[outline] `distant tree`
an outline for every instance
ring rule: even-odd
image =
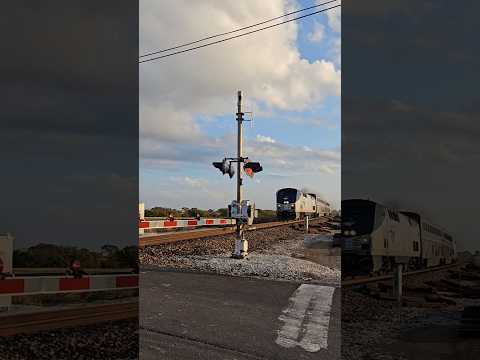
[[[198,211],[198,209],[196,208],[190,208],[187,212],[187,216],[190,217],[195,217],[197,215]]]
[[[106,244],[101,247],[102,253],[102,255],[106,257],[110,257],[114,255],[115,253],[119,251],[118,247],[114,245],[112,245]]]
[[[258,209],[258,218],[262,218],[269,219],[276,217],[276,211],[274,210],[268,210]]]
[[[216,211],[219,217],[223,218],[227,217],[228,213],[228,209],[226,208],[218,208],[220,209],[216,209],[218,210]]]
[[[134,268],[138,267],[138,247],[136,246],[128,246],[117,252],[117,260],[120,267],[123,267]]]
[[[147,217],[154,217],[154,213],[149,209],[145,209],[144,216]]]
[[[44,267],[67,268],[72,260],[79,260],[83,268],[100,268],[137,267],[138,261],[138,254],[136,245],[120,249],[116,246],[107,244],[102,247],[100,252],[84,248],[67,247],[50,244],[39,244],[26,249],[19,249],[14,251],[13,256],[13,267]]]

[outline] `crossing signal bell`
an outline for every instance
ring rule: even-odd
[[[251,177],[253,177],[255,173],[260,172],[263,170],[263,169],[259,162],[247,162],[244,166],[244,170],[247,175]]]
[[[223,175],[228,174],[231,179],[234,176],[235,172],[234,165],[233,167],[231,162],[229,162],[226,158],[221,162],[212,162],[213,166],[221,171]]]

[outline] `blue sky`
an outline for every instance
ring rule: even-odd
[[[244,91],[245,111],[253,111],[253,124],[246,123],[244,128],[246,156],[263,163],[264,171],[245,181],[245,195],[256,202],[259,208],[273,209],[275,191],[282,187],[308,188],[338,207],[340,200],[340,144],[341,124],[340,103],[339,12],[337,8],[338,13],[320,14],[287,25],[196,51],[172,57],[165,61],[147,63],[140,66],[140,200],[148,206],[219,208],[225,206],[235,197],[235,181],[223,175],[210,164],[226,156],[235,156],[235,131],[236,90]],[[238,4],[234,1],[216,2],[215,16],[208,22],[202,22],[180,10],[186,5],[197,14],[212,12],[209,1],[195,3],[195,10],[188,1],[175,2],[179,13],[165,17],[155,1],[142,0],[140,8],[141,24],[140,52],[144,53],[153,48],[161,48],[258,22],[292,10],[313,5],[313,1],[285,2],[281,0],[260,4],[254,0]],[[172,20],[181,31],[175,34],[164,33]]]

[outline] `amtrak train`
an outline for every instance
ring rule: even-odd
[[[330,214],[330,204],[320,199],[314,193],[306,193],[294,188],[284,188],[277,191],[276,195],[277,211],[277,217],[280,219],[301,219],[307,216],[311,217],[326,216]]]
[[[409,269],[418,269],[456,262],[457,257],[456,242],[446,230],[417,213],[408,211],[398,211],[369,200],[358,199],[342,200],[342,233],[340,237],[340,241],[342,248],[342,270],[349,274],[356,273],[385,273],[391,271],[396,264],[403,264]]]

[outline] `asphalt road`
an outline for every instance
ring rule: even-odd
[[[218,360],[271,359],[340,359],[340,290],[325,286],[295,283],[195,273],[167,272],[146,266],[141,271],[140,286],[140,359],[201,359]]]

